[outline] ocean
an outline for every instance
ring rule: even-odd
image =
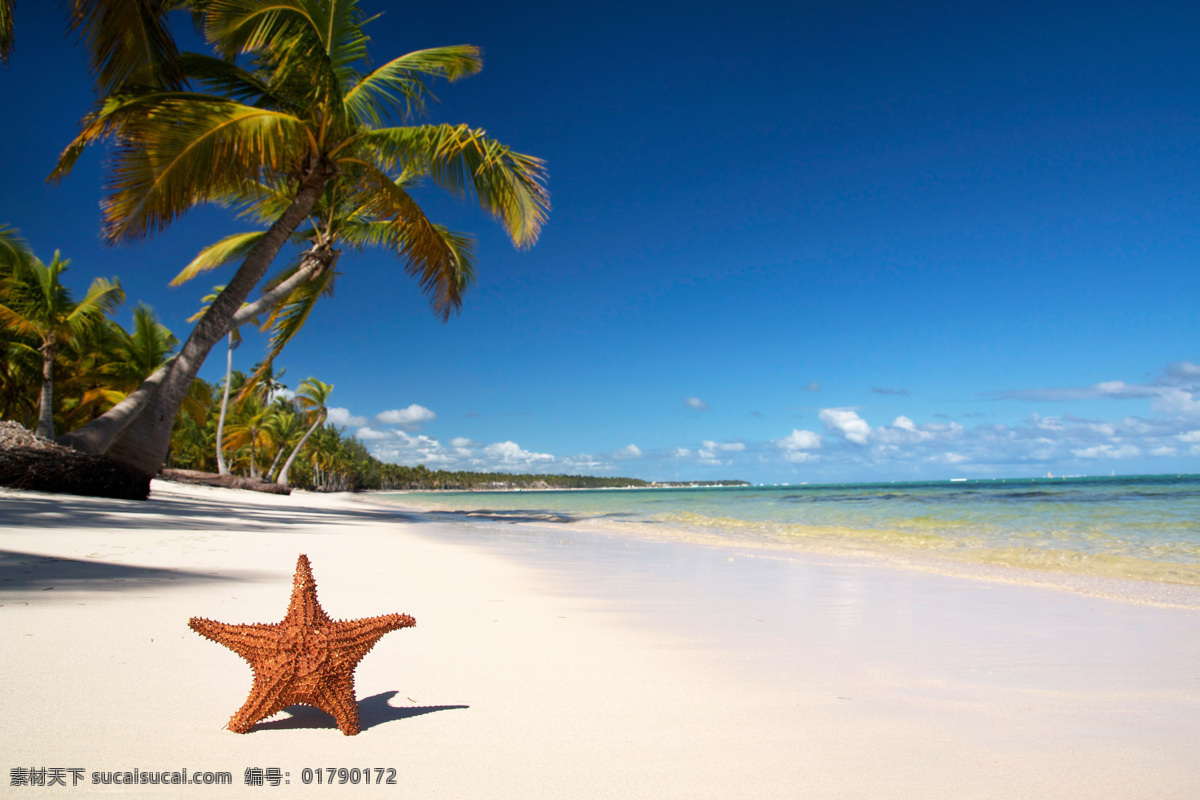
[[[1200,585],[1200,475],[1099,477],[975,480],[968,481],[610,490],[404,493],[395,497],[398,502],[479,519],[519,522],[568,523],[669,539],[727,542],[731,544],[835,552],[916,553],[961,561]]]

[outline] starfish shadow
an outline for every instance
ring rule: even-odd
[[[406,707],[392,706],[388,701],[399,693],[389,690],[358,701],[361,731],[386,723],[445,710],[466,709],[468,705],[414,706]],[[337,729],[337,724],[333,717],[314,707],[303,705],[292,705],[282,711],[288,716],[261,722],[254,725],[250,732],[290,729]]]

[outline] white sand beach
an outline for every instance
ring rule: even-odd
[[[157,482],[147,503],[0,490],[0,746],[3,796],[220,797],[264,796],[451,798],[1012,798],[1194,798],[1200,792],[1200,612],[1005,581],[945,575],[826,555],[778,555],[702,544],[644,541],[566,527],[434,521],[355,497],[298,493],[285,497]],[[347,619],[399,612],[414,615],[417,626],[385,635],[355,673],[363,733],[344,737],[321,712],[296,707],[239,736],[223,727],[250,690],[250,669],[240,657],[187,628],[193,615],[234,623],[279,622],[286,610],[298,554],[309,555],[326,612]],[[92,773],[175,771],[231,773],[232,787],[92,784]],[[328,768],[371,768],[371,782],[328,786]],[[279,769],[280,787],[245,785],[247,768]],[[12,783],[52,769],[67,784],[40,789]],[[396,785],[374,782],[394,768]]]

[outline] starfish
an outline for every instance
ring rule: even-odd
[[[332,715],[342,733],[348,736],[358,734],[360,729],[353,679],[354,668],[383,635],[391,631],[416,625],[414,618],[405,614],[393,614],[350,621],[332,620],[318,603],[315,582],[307,556],[301,553],[297,563],[289,607],[283,622],[268,624],[228,624],[198,617],[190,618],[188,625],[197,633],[232,650],[249,663],[254,674],[254,683],[248,699],[229,721],[228,728],[235,733],[246,733],[258,722],[294,704],[310,705]]]

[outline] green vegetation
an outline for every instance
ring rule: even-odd
[[[434,99],[428,88],[432,79],[458,80],[481,70],[480,50],[468,44],[419,50],[372,67],[358,0],[67,0],[67,17],[88,51],[98,100],[51,176],[64,179],[86,147],[106,143],[110,154],[103,236],[111,243],[135,242],[164,227],[199,203],[234,205],[259,224],[260,230],[227,235],[203,251],[175,277],[177,284],[226,263],[237,267],[231,280],[208,297],[183,344],[141,304],[129,332],[109,317],[125,299],[118,280],[96,279],[78,302],[58,280],[68,264],[57,254],[48,266],[36,258],[14,229],[0,224],[0,415],[87,453],[103,454],[148,476],[162,466],[247,475],[294,486],[327,490],[368,489],[595,488],[649,485],[637,479],[431,471],[380,463],[359,442],[325,423],[331,386],[310,376],[290,399],[283,399],[273,363],[310,316],[317,299],[331,295],[342,249],[375,246],[392,250],[443,321],[459,310],[475,273],[473,239],[429,221],[408,191],[422,181],[469,200],[498,220],[518,248],[535,244],[548,210],[544,166],[466,125],[408,125]],[[232,369],[232,352],[246,323],[271,334],[268,352],[249,377]],[[171,33],[170,11],[188,10],[214,55],[178,52]],[[226,377],[214,387],[195,377],[209,352],[223,338],[228,341]],[[303,249],[297,263],[265,283],[261,298],[249,298],[288,241]],[[12,0],[0,0],[0,62],[13,51]]]
[[[381,464],[378,476],[378,485],[374,485],[375,476],[371,475],[372,485],[363,487],[390,490],[444,490],[577,489],[646,487],[652,485],[640,479],[620,477],[596,477],[577,475],[516,474],[455,471],[430,471],[424,466],[408,467],[390,464]]]
[[[147,475],[155,473],[169,450],[173,421],[211,347],[258,313],[266,314],[276,341],[268,365],[308,316],[315,299],[328,292],[341,246],[381,245],[394,251],[443,319],[458,309],[473,275],[471,238],[430,222],[407,189],[425,180],[460,198],[470,198],[502,224],[517,247],[535,243],[548,210],[542,161],[516,152],[467,125],[405,125],[433,99],[428,86],[433,79],[456,80],[478,72],[482,65],[478,48],[462,44],[417,51],[371,67],[364,19],[355,0],[178,0],[174,2],[75,0],[70,11],[90,50],[100,98],[61,157],[52,177],[64,178],[87,147],[106,141],[111,156],[103,235],[111,243],[133,242],[165,227],[199,203],[234,204],[259,220],[267,230],[224,238],[186,269],[183,278],[231,259],[241,264],[176,353],[120,402],[89,423],[64,435],[64,443],[89,453],[104,454]],[[188,7],[215,56],[177,52],[170,36],[166,10]],[[275,278],[262,298],[246,302],[289,239],[306,246],[298,267]],[[125,28],[138,20],[147,24],[127,34]]]

